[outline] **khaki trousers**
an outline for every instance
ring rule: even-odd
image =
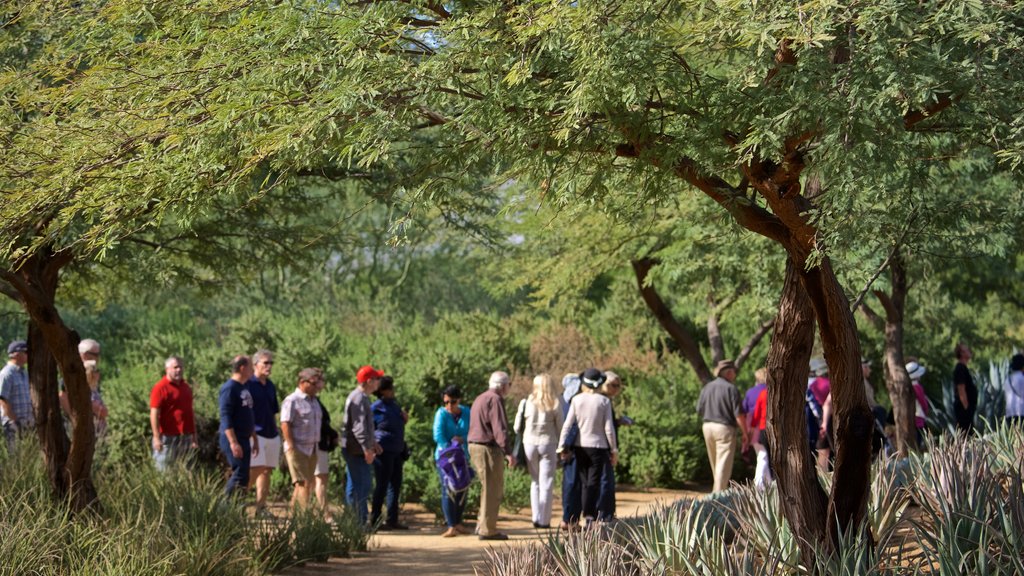
[[[728,488],[731,476],[735,451],[735,427],[713,422],[704,422],[702,429],[710,464],[714,477],[713,492],[719,492]]]
[[[501,447],[470,443],[469,448],[471,462],[481,483],[481,491],[477,527],[477,533],[482,536],[487,536],[497,533],[497,521],[499,509],[503,497],[505,457]]]

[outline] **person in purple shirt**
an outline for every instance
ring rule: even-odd
[[[253,374],[252,362],[248,356],[236,356],[231,363],[232,375],[219,390],[220,434],[220,447],[232,470],[225,489],[226,495],[231,496],[238,490],[245,491],[249,483],[251,453],[259,451],[253,413],[253,398],[246,383]]]
[[[761,392],[766,389],[766,369],[762,367],[757,369],[754,374],[755,378],[755,383],[746,393],[742,403],[744,413],[748,415],[748,424],[753,413],[757,400]]]
[[[273,364],[273,352],[261,348],[252,357],[254,375],[248,380],[247,385],[253,401],[253,412],[256,434],[259,438],[260,450],[252,454],[250,462],[250,487],[255,486],[256,514],[266,513],[266,502],[270,487],[271,471],[280,466],[281,446],[281,439],[275,417],[281,410],[275,385],[270,378]]]

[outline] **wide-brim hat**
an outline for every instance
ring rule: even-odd
[[[606,380],[606,376],[599,370],[595,368],[587,368],[580,376],[582,385],[589,387],[587,388],[595,389],[599,388]]]
[[[907,363],[905,367],[911,380],[919,380],[926,372],[926,368],[918,363],[911,361],[913,362]]]
[[[730,369],[735,370],[736,372],[737,368],[734,361],[730,359],[726,359],[718,362],[714,369],[714,374],[717,378],[723,370]]]

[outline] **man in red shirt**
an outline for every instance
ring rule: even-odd
[[[152,443],[154,461],[158,470],[165,471],[188,450],[199,448],[194,423],[193,400],[191,388],[183,378],[183,365],[181,359],[176,356],[170,356],[165,363],[165,376],[155,384],[151,392],[150,403],[150,422],[153,436]]]

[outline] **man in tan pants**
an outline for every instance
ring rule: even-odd
[[[715,368],[716,378],[703,387],[698,402],[697,411],[703,421],[703,432],[710,464],[714,477],[713,491],[717,492],[727,489],[730,481],[734,457],[736,450],[736,427],[740,429],[745,447],[747,443],[747,421],[739,393],[734,384],[737,374],[735,364],[730,360],[722,360]]]
[[[470,425],[467,437],[471,461],[482,484],[477,527],[477,532],[481,540],[508,540],[508,535],[497,531],[496,526],[499,508],[503,496],[505,463],[513,467],[517,464],[512,452],[503,400],[511,387],[508,373],[497,371],[490,376],[488,390],[477,397],[470,410]]]

